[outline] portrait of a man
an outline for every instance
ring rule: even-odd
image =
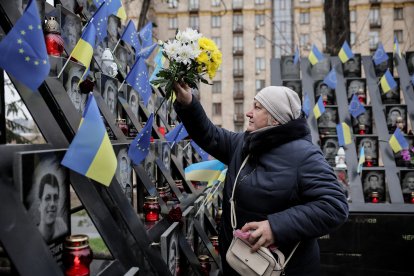
[[[311,72],[313,80],[322,80],[329,72],[331,68],[330,67],[330,60],[328,56],[324,56],[324,58],[316,64],[312,66]]]
[[[406,108],[403,106],[388,106],[386,107],[387,117],[387,127],[389,131],[389,133],[394,133],[395,130],[398,126],[404,134],[406,131]]]
[[[360,101],[362,100],[363,103],[366,104],[366,89],[365,80],[359,79],[353,79],[347,81],[347,94],[348,100],[351,100],[354,94],[357,96]]]
[[[326,159],[331,166],[334,166],[335,164],[335,157],[337,154],[339,147],[337,138],[328,138],[322,141],[322,151]]]
[[[137,118],[138,118],[139,100],[138,94],[134,91],[131,89],[130,93],[129,91],[129,96],[128,103],[132,111]]]
[[[397,84],[397,86],[386,93],[383,92],[381,86],[382,85],[379,85],[381,94],[381,97],[383,104],[400,104],[400,91],[399,80],[398,78],[394,78]]]
[[[118,93],[116,81],[115,79],[107,78],[104,84],[104,88],[103,95],[104,100],[112,114],[117,118],[117,101],[118,103],[117,97]]]
[[[299,63],[295,64],[294,65],[294,61],[293,56],[282,56],[281,59],[281,65],[282,79],[299,79],[300,77],[300,72]]]
[[[168,170],[166,171],[170,171],[170,163],[171,159],[170,154],[171,156],[171,151],[170,146],[168,142],[164,142],[161,144],[162,150],[162,161],[164,165],[164,167]]]
[[[358,148],[358,159],[361,147],[364,147],[364,151],[366,159],[371,158],[374,162],[376,165],[377,156],[378,158],[377,149],[377,142],[376,138],[372,137],[364,137],[361,139],[357,138],[357,142],[359,139]]]
[[[372,112],[370,107],[365,107],[365,112],[359,115],[356,119],[352,117],[353,127],[353,132],[356,134],[372,134],[372,127],[371,112]]]
[[[123,191],[123,192],[130,203],[132,204],[132,188],[133,190],[132,181],[132,172],[131,161],[129,157],[128,158],[127,149],[125,148],[121,148],[117,154],[117,158],[118,164],[115,176]]]
[[[118,71],[119,69],[126,74],[127,73],[128,57],[127,51],[124,47],[120,46],[117,46],[115,54],[116,62],[118,65]]]
[[[120,19],[114,15],[110,15],[108,18],[107,29],[107,44],[109,48],[113,49],[117,43],[118,39],[118,32],[120,24]]]
[[[392,75],[393,69],[393,53],[386,53],[388,56],[388,60],[381,63],[377,65],[376,66],[374,62],[374,66],[375,72],[377,77],[381,77],[386,71],[388,68],[390,71]]]
[[[361,55],[359,54],[354,54],[354,57],[350,59],[346,62],[343,65],[344,77],[348,78],[357,77],[361,77]]]
[[[65,88],[68,94],[71,101],[75,107],[79,112],[79,113],[83,113],[85,105],[87,99],[87,95],[81,93],[79,84],[82,77],[84,71],[84,67],[79,66],[76,64],[71,64],[71,66],[67,75],[65,78]]]
[[[326,110],[321,116],[318,120],[318,129],[321,134],[329,135],[330,134],[336,134],[337,114],[337,109],[335,108],[326,108]]]
[[[296,92],[301,100],[302,100],[302,84],[300,80],[291,80],[287,81],[283,81],[283,86],[285,86],[291,89]]]
[[[334,90],[331,89],[327,84],[322,81],[317,81],[315,84],[315,99],[316,99],[320,96],[322,96],[322,100],[328,105],[334,105],[335,103],[335,97]]]
[[[95,61],[95,70],[97,71],[101,71],[102,69],[102,56],[104,51],[106,47],[106,45],[104,41],[101,42],[96,44],[94,50],[93,57]]]
[[[364,178],[363,179],[363,189],[366,202],[370,201],[373,192],[377,192],[379,197],[379,201],[383,201],[385,197],[385,196],[384,173],[380,171],[371,171],[367,173],[366,173]]]
[[[414,193],[414,171],[410,171],[406,173],[403,178],[402,181],[401,185],[403,194],[410,194],[410,196],[413,191]]]
[[[144,166],[148,176],[154,185],[155,185],[157,178],[155,162],[155,143],[151,143],[150,146],[150,152],[146,157],[144,161]]]
[[[67,13],[69,14],[65,14],[64,15],[62,11],[61,26],[61,34],[64,41],[64,48],[69,56],[76,45],[79,39],[80,39],[82,27],[81,20],[80,18],[73,14]]]

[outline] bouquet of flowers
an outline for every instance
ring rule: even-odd
[[[188,84],[191,88],[198,89],[197,85],[200,81],[204,83],[209,84],[207,80],[203,77],[206,73],[212,81],[222,61],[222,55],[220,51],[212,40],[202,36],[197,30],[188,28],[184,31],[177,31],[174,41],[168,41],[162,44],[162,54],[169,62],[168,68],[164,68],[159,71],[156,78],[150,82],[155,86],[165,87],[166,97],[168,100],[172,95],[174,81],[175,82],[183,81]]]
[[[405,161],[409,161],[413,166],[414,164],[414,147],[410,148],[412,149],[403,149],[401,152],[402,159]],[[413,156],[410,155],[413,154]],[[412,153],[409,152],[411,151]]]

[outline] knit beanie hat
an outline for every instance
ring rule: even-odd
[[[292,120],[299,118],[301,111],[301,103],[299,97],[297,93],[291,89],[283,86],[269,86],[262,89],[255,97],[255,98],[280,124],[284,124]]]

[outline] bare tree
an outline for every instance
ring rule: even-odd
[[[332,55],[337,55],[341,47],[346,39],[349,43],[350,35],[350,19],[349,4],[349,0],[325,0],[324,3],[325,23],[326,45],[326,52]]]

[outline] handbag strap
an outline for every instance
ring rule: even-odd
[[[237,220],[236,216],[235,207],[234,197],[235,189],[239,175],[241,171],[244,167],[248,160],[249,156],[248,154],[242,163],[240,168],[237,174],[234,182],[232,191],[232,195],[230,199],[230,203],[231,219],[231,224],[234,232],[236,230],[237,224]]]

